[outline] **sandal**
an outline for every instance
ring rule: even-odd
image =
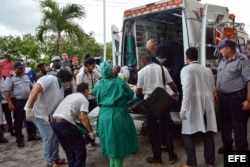
[[[55,160],[55,163],[59,165],[69,164],[68,163],[68,161],[64,158],[59,158]]]

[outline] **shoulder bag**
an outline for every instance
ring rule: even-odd
[[[149,97],[145,100],[144,105],[144,107],[155,116],[157,117],[161,116],[164,112],[169,112],[169,108],[170,108],[173,102],[173,101],[171,97],[166,91],[164,88],[158,87],[149,95]],[[161,65],[162,73],[162,77],[164,87],[166,85],[166,81],[163,68]]]

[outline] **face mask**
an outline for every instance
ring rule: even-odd
[[[67,88],[70,84],[70,82],[61,82],[61,86],[64,88]]]

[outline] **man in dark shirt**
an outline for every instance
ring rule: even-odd
[[[149,51],[154,52],[157,60],[158,60],[160,64],[165,66],[169,71],[170,74],[177,86],[178,90],[181,96],[181,92],[180,76],[180,72],[182,68],[184,65],[184,61],[183,46],[176,42],[171,40],[162,40],[159,45],[156,39],[149,39],[147,42],[146,47]]]

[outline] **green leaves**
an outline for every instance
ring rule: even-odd
[[[73,4],[69,3],[62,7],[59,7],[59,4],[52,0],[43,0],[45,1],[40,1],[40,8],[41,6],[43,16],[42,17],[41,23],[42,24],[37,27],[37,39],[42,42],[45,40],[43,38],[46,33],[50,32],[56,35],[55,42],[56,49],[55,51],[55,55],[59,55],[60,45],[60,40],[62,33],[69,35],[69,37],[75,36],[76,37],[79,44],[82,44],[84,32],[80,25],[78,25],[75,21],[75,20],[85,18],[86,16],[83,6],[77,4]]]

